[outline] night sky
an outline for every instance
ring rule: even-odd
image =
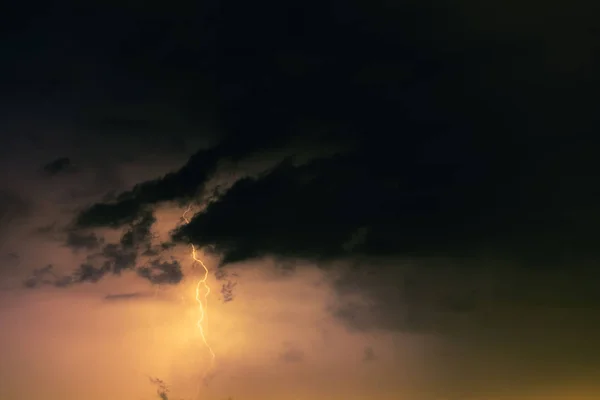
[[[4,400],[114,399],[355,400],[571,400],[600,398],[600,263],[599,116],[600,70],[599,5],[587,0],[564,2],[479,0],[393,1],[206,1],[52,2],[16,5],[0,14],[0,398]]]

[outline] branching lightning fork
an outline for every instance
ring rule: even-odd
[[[216,356],[208,341],[207,336],[208,310],[208,296],[210,295],[211,291],[210,287],[207,282],[209,274],[209,270],[203,262],[197,255],[197,251],[194,245],[190,243],[191,249],[191,257],[193,261],[193,266],[199,265],[204,269],[202,278],[197,282],[195,290],[195,298],[198,305],[199,315],[197,325],[203,342],[209,352],[211,359],[211,363],[210,368],[213,369]],[[181,216],[187,225],[190,221],[186,215],[192,209],[190,204]]]

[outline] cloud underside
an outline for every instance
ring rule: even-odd
[[[44,285],[49,285],[57,287],[66,287],[87,282],[96,283],[108,275],[120,275],[126,272],[132,272],[154,284],[160,285],[165,284],[175,285],[183,280],[183,272],[181,264],[176,259],[166,260],[162,259],[162,253],[172,247],[168,242],[157,246],[152,243],[153,235],[151,229],[156,220],[152,211],[145,211],[133,218],[124,231],[118,243],[104,244],[104,240],[92,232],[82,232],[76,229],[67,232],[65,244],[75,252],[83,250],[87,251],[86,261],[78,266],[71,274],[61,275],[56,272],[54,266],[50,265],[34,270],[32,275],[24,282],[25,287],[34,288]]]
[[[220,255],[223,265],[268,256],[283,259],[304,259],[319,262],[340,259],[420,259],[503,260],[506,264],[533,271],[540,281],[549,270],[559,271],[577,264],[581,269],[598,258],[595,233],[600,217],[595,180],[598,173],[594,141],[588,133],[597,130],[598,120],[586,96],[598,83],[574,79],[548,66],[545,50],[534,41],[514,40],[514,36],[473,35],[466,40],[443,33],[444,40],[429,40],[444,25],[415,9],[385,15],[350,4],[346,6],[347,23],[307,12],[299,27],[286,17],[265,19],[252,7],[236,12],[224,11],[216,32],[218,56],[207,65],[213,86],[206,87],[212,122],[219,128],[220,140],[214,147],[196,152],[182,168],[157,179],[141,183],[111,201],[92,205],[76,216],[75,229],[128,226],[161,203],[205,202],[205,208],[171,234],[174,241],[190,242]],[[225,161],[243,168],[245,161],[266,158],[298,141],[317,152],[324,142],[339,144],[339,151],[300,162],[291,150],[288,158],[258,176],[242,178],[226,190],[209,194],[211,180]],[[391,326],[436,327],[445,312],[413,312]],[[456,309],[472,307],[458,282],[459,293],[439,302],[453,304]],[[500,298],[523,298],[527,292],[516,272],[502,284],[520,287],[517,294],[503,294]],[[527,301],[558,304],[571,302],[572,295],[554,299],[535,294]],[[360,326],[362,317],[353,310],[338,310]],[[97,245],[84,237],[72,241],[84,248]],[[289,30],[301,28],[301,41],[290,40]],[[397,285],[387,302],[399,301]],[[422,273],[437,276],[441,269],[422,269]],[[369,261],[364,262],[365,269],[378,269]],[[467,276],[466,269],[457,269],[456,276]],[[581,277],[569,292],[585,281]],[[556,278],[549,287],[560,287]]]
[[[245,160],[266,156],[300,139],[317,150],[324,142],[351,145],[351,150],[301,164],[287,160],[259,177],[242,179],[173,235],[176,240],[187,240],[221,253],[225,264],[265,255],[314,259],[333,258],[349,254],[384,255],[468,256],[482,253],[532,263],[559,263],[594,253],[593,226],[600,218],[591,188],[596,164],[591,144],[584,134],[597,123],[584,99],[589,87],[578,81],[563,90],[553,90],[556,80],[568,78],[545,68],[547,60],[534,42],[515,42],[510,35],[489,41],[483,37],[464,41],[452,36],[452,43],[424,40],[440,28],[427,10],[411,9],[386,15],[348,3],[343,14],[361,21],[360,25],[310,15],[301,41],[282,41],[294,24],[279,25],[276,18],[265,20],[252,9],[245,10],[263,23],[257,25],[223,9],[222,24],[218,24],[219,49],[232,49],[213,60],[214,91],[210,91],[213,117],[220,129],[221,141],[214,147],[197,152],[182,168],[156,180],[140,183],[111,202],[92,205],[77,217],[78,227],[119,226],[130,223],[141,212],[163,202],[185,202],[211,196],[206,186],[224,160],[237,162],[242,167]],[[247,26],[247,36],[231,35]]]
[[[325,267],[323,273],[334,281],[330,314],[358,333],[406,333],[446,339],[450,343],[439,363],[440,375],[466,399],[487,385],[500,391],[574,377],[597,376],[600,303],[597,233],[600,224],[598,176],[597,60],[584,64],[592,47],[581,32],[593,32],[584,24],[573,26],[573,11],[563,7],[554,19],[543,18],[552,7],[520,6],[519,10],[480,13],[480,2],[461,1],[434,8],[422,2],[379,10],[375,2],[292,2],[237,2],[232,6],[202,2],[191,15],[202,17],[172,22],[176,29],[163,29],[154,17],[119,31],[117,23],[103,59],[119,59],[107,73],[113,80],[105,86],[111,99],[138,99],[138,84],[168,107],[217,129],[218,143],[195,153],[183,167],[81,210],[64,245],[90,256],[70,274],[62,277],[51,266],[38,269],[25,285],[66,287],[98,281],[109,275],[134,274],[154,284],[178,284],[184,277],[178,261],[164,257],[173,243],[152,243],[153,210],[160,205],[184,206],[190,202],[204,203],[188,224],[174,228],[171,239],[217,254],[222,266],[260,258],[275,258],[284,267],[297,258]],[[284,150],[290,155],[259,175],[240,179],[225,191],[209,192],[223,165],[245,166]],[[28,214],[29,205],[1,192],[0,219]],[[146,133],[149,124],[103,119],[103,130]],[[44,168],[54,182],[77,168],[67,159],[58,159]],[[283,363],[311,363],[312,354],[291,346],[280,354]],[[106,244],[93,228],[123,228],[122,239]],[[389,354],[366,347],[363,356],[366,365],[384,362]],[[224,302],[235,301],[235,284],[225,279],[220,291]],[[106,296],[106,302],[143,298],[144,293],[119,293]],[[299,142],[317,156],[302,161],[290,143]],[[158,33],[166,37],[157,47],[147,42]],[[322,155],[323,142],[339,150]],[[177,127],[168,122],[163,129],[175,132]],[[468,23],[488,26],[477,32]],[[93,115],[106,113],[101,107],[94,107]],[[178,31],[190,36],[183,45]],[[469,3],[474,9],[454,9]]]
[[[395,155],[399,150],[376,146],[299,164],[289,158],[258,177],[243,178],[191,219],[190,223],[173,231],[174,241],[188,241],[222,255],[224,264],[266,256],[327,260],[354,255],[361,256],[446,256],[451,257],[490,256],[537,264],[558,264],[593,253],[592,235],[576,216],[567,214],[571,210],[552,204],[537,204],[529,195],[537,195],[521,187],[518,177],[507,172],[496,180],[492,179],[498,166],[465,148],[457,150],[458,155],[448,160],[438,157],[433,164],[424,162],[421,155],[407,154]],[[80,216],[79,226],[117,225],[136,217],[139,211],[159,201],[147,201],[143,194],[136,198],[134,189],[127,199],[111,204],[94,205]],[[189,182],[180,176],[189,172],[183,171],[154,182],[150,186],[161,187],[162,198],[183,201],[192,190],[179,188],[179,193],[170,192],[168,183],[175,178],[195,189],[206,182]],[[137,207],[128,208],[133,201]]]

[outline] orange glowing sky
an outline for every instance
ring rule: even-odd
[[[0,366],[0,397],[8,399],[56,399],[84,397],[91,400],[111,398],[118,399],[153,398],[154,389],[147,376],[158,377],[168,383],[175,398],[195,398],[199,383],[210,368],[211,362],[196,325],[199,315],[195,295],[197,282],[204,274],[203,270],[192,267],[189,248],[182,246],[175,251],[189,275],[183,283],[175,287],[154,288],[133,275],[107,278],[99,283],[65,289],[45,288],[28,292],[10,287],[1,293],[0,320],[4,328],[0,333],[3,357]],[[201,385],[198,398],[271,399],[289,398],[362,399],[376,391],[381,399],[397,399],[398,395],[416,390],[432,339],[408,334],[401,335],[384,332],[354,333],[330,315],[330,308],[337,300],[327,274],[308,264],[288,275],[275,268],[272,260],[259,260],[254,263],[232,267],[230,271],[237,284],[233,301],[223,304],[216,289],[210,296],[210,318],[207,327],[209,341],[216,354],[216,365],[208,386]],[[29,240],[29,252],[23,257],[30,263],[53,263],[67,272],[83,256],[34,236]],[[182,210],[166,207],[157,213],[160,236],[164,236],[180,219]],[[104,296],[121,293],[138,293],[138,297],[108,300]],[[218,289],[222,283],[209,274],[208,284]],[[210,269],[217,261],[199,253]],[[119,236],[114,232],[105,232],[108,238]],[[372,355],[365,361],[366,348]]]
[[[588,311],[540,310],[492,308],[487,316],[473,315],[474,321],[436,334],[385,329],[353,330],[333,315],[332,308],[348,300],[333,286],[334,269],[321,269],[307,262],[285,273],[268,258],[227,268],[236,283],[234,300],[223,304],[217,290],[211,293],[207,336],[216,355],[215,367],[208,385],[199,385],[210,366],[210,356],[203,345],[196,324],[199,317],[194,288],[203,271],[191,268],[189,246],[178,247],[173,255],[185,265],[188,278],[180,285],[155,288],[132,274],[64,289],[48,288],[21,290],[20,281],[34,268],[52,263],[65,272],[73,269],[86,255],[72,252],[51,237],[34,232],[37,227],[51,223],[56,216],[67,220],[81,199],[68,203],[52,185],[42,182],[26,186],[25,193],[36,199],[34,213],[3,228],[2,252],[12,249],[23,255],[18,267],[6,262],[1,271],[0,318],[0,400],[56,400],[71,399],[106,400],[156,399],[155,388],[149,381],[148,376],[162,378],[171,387],[170,399],[301,400],[358,400],[367,399],[390,400],[589,400],[600,397],[600,372],[593,364],[576,364],[585,358],[571,356],[574,352],[594,354],[594,328]],[[180,220],[182,208],[163,206],[157,212],[156,234],[163,238]],[[62,188],[86,189],[84,178],[66,177]],[[140,171],[123,169],[120,173],[126,181],[140,181]],[[209,269],[214,269],[218,260],[200,253]],[[368,303],[369,299],[359,291],[352,294],[354,301]],[[107,295],[137,293],[134,297],[108,300]],[[222,284],[211,273],[207,281],[216,290]],[[119,237],[118,232],[105,231],[107,242]]]
[[[84,397],[92,400],[110,398],[121,399],[151,397],[151,390],[146,375],[157,376],[171,384],[174,393],[191,396],[210,362],[196,329],[197,308],[192,300],[193,282],[171,289],[161,290],[156,297],[146,285],[127,279],[109,279],[93,288],[85,287],[67,291],[50,291],[4,296],[0,316],[4,327],[0,339],[3,344],[12,343],[3,351],[1,397],[6,399]],[[428,340],[417,336],[380,333],[351,334],[329,316],[326,307],[333,297],[317,270],[306,271],[292,278],[279,277],[273,270],[249,267],[240,276],[239,290],[235,301],[225,304],[213,300],[210,322],[210,340],[218,359],[215,374],[209,385],[202,388],[202,398],[222,398],[228,396],[245,399],[294,398],[342,398],[359,399],[372,394],[375,387],[380,398],[391,399],[408,392],[419,377]],[[102,296],[119,288],[148,293],[147,297],[129,300],[103,300]],[[363,361],[366,347],[372,347],[376,359],[369,362]]]
[[[201,386],[198,398],[223,399],[230,396],[236,399],[421,399],[457,398],[439,396],[444,383],[438,380],[437,362],[452,365],[444,357],[444,341],[435,336],[374,330],[370,332],[354,332],[332,317],[329,308],[339,300],[326,274],[317,268],[306,265],[292,273],[284,274],[269,260],[261,260],[233,268],[238,284],[233,301],[224,304],[214,294],[210,310],[209,340],[217,356],[215,373],[208,386]],[[198,310],[194,298],[196,281],[191,278],[177,287],[167,287],[156,290],[133,276],[111,277],[95,285],[85,285],[68,289],[45,289],[31,292],[6,291],[1,294],[0,310],[2,354],[0,365],[0,398],[17,400],[42,398],[51,400],[68,398],[105,399],[151,399],[154,395],[147,376],[158,376],[170,385],[173,398],[194,398],[200,380],[210,366],[210,358],[202,344],[196,325]],[[514,397],[509,386],[502,391],[492,381],[486,390],[484,376],[477,375],[472,397],[462,386],[463,399],[591,399],[590,388],[584,385],[571,390],[561,387],[540,393],[535,384],[532,395]],[[511,362],[516,369],[521,361],[512,355],[498,358],[489,353],[489,362]],[[138,298],[106,300],[104,296],[119,293],[140,293]],[[161,222],[175,218],[177,209],[163,214]],[[211,276],[208,283],[216,287],[220,284]],[[181,257],[186,258],[187,249],[181,248]],[[454,371],[459,379],[465,379],[459,371]],[[465,360],[455,360],[458,368]],[[214,265],[214,260],[207,258],[208,265]],[[51,249],[44,256],[52,258]]]
[[[598,105],[600,59],[597,0],[543,1],[468,0],[422,1],[242,1],[81,2],[72,10],[62,2],[44,1],[44,7],[13,1],[2,22],[0,88],[0,400],[600,400],[600,254],[597,237],[600,220]],[[25,286],[40,269],[68,278],[92,257],[92,278]],[[121,244],[128,216],[150,215],[157,218],[149,233],[129,232],[130,243]],[[160,277],[180,279],[177,261],[183,266],[184,280],[176,284],[151,285],[163,261],[176,266]],[[168,399],[158,395],[154,377],[169,385]],[[74,233],[93,238],[93,246],[72,243]],[[220,289],[230,282],[234,299],[225,302]],[[193,220],[219,195],[213,211]],[[247,260],[226,265],[217,273],[222,260]],[[109,244],[119,249],[110,257],[105,252]],[[175,229],[192,220],[189,231]],[[124,253],[130,262],[116,263]]]

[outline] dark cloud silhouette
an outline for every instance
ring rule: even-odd
[[[135,218],[125,230],[118,243],[109,243],[102,246],[99,252],[95,252],[88,255],[85,262],[69,275],[60,276],[54,273],[52,265],[40,270],[35,270],[30,278],[25,281],[24,286],[32,288],[44,285],[52,285],[58,287],[65,287],[86,282],[95,283],[99,281],[107,275],[120,275],[125,272],[133,272],[155,284],[178,284],[183,278],[183,272],[178,261],[168,262],[159,260],[161,253],[172,248],[174,243],[168,242],[157,245],[152,244],[153,237],[151,228],[155,221],[153,213],[149,211],[145,211]],[[75,228],[68,232],[67,245],[76,250],[95,250],[105,241],[94,233],[86,233]],[[155,257],[152,261],[143,261],[140,267],[140,255],[147,257]]]
[[[219,41],[205,43],[219,54],[204,70],[213,80],[213,115],[223,137],[214,147],[196,152],[182,168],[155,180],[138,184],[112,201],[93,205],[77,217],[79,227],[120,226],[131,222],[149,206],[166,201],[186,201],[200,197],[222,160],[242,161],[251,156],[259,157],[297,141],[317,149],[323,142],[348,144],[351,150],[302,165],[287,160],[264,176],[240,181],[174,236],[211,247],[223,255],[225,264],[267,254],[318,259],[337,257],[350,253],[368,255],[472,255],[488,253],[534,264],[563,264],[576,257],[596,256],[594,221],[600,220],[593,184],[597,165],[591,132],[599,125],[586,100],[596,82],[589,79],[573,80],[549,67],[543,51],[535,42],[515,40],[512,35],[480,36],[470,29],[465,37],[446,36],[448,25],[464,23],[451,17],[441,25],[435,10],[416,5],[382,12],[371,5],[348,2],[329,9],[315,2],[301,3],[302,16],[290,17],[293,4],[271,4],[267,19],[255,7],[224,8],[209,29]],[[448,40],[429,40],[439,33]],[[248,27],[247,35],[232,34]]]
[[[426,238],[431,242],[428,249],[437,245],[442,251],[450,222],[455,210],[435,205],[435,199],[442,191],[452,194],[462,188],[452,187],[450,182],[400,182],[400,177],[384,165],[374,164],[372,158],[357,153],[339,156],[333,159],[317,160],[307,165],[298,166],[286,161],[259,178],[247,178],[238,182],[218,200],[210,204],[204,212],[196,215],[189,224],[180,227],[173,237],[177,240],[186,238],[199,245],[212,247],[224,255],[224,263],[239,261],[268,254],[315,259],[337,257],[346,254],[345,244],[354,237],[355,232],[366,226],[369,231],[360,247],[366,254],[416,251]],[[471,194],[471,189],[466,193],[455,193],[455,197]],[[467,214],[461,213],[462,223],[466,223]],[[447,171],[451,168],[442,166]]]
[[[109,270],[118,275],[125,270],[130,270],[134,268],[137,259],[137,255],[136,251],[116,244],[107,244],[98,255],[105,259],[105,265],[109,265]]]
[[[24,286],[27,288],[35,288],[39,287],[43,285],[51,285],[55,282],[58,277],[54,272],[54,267],[50,264],[43,267],[34,270],[29,278],[24,281]]]
[[[157,245],[153,245],[147,246],[146,250],[142,253],[142,255],[149,256],[156,256],[162,253],[171,250],[177,245],[173,242],[164,242]]]
[[[168,395],[170,391],[170,389],[168,385],[162,380],[158,378],[149,377],[150,382],[154,385],[156,386],[156,392],[158,396],[161,400],[169,400]]]
[[[176,172],[168,174],[162,178],[135,186],[131,191],[123,193],[117,197],[116,202],[110,203],[100,203],[94,205],[80,214],[77,220],[77,225],[83,227],[106,226],[120,226],[130,223],[142,213],[144,206],[165,201],[190,199],[200,192],[203,185],[216,170],[219,157],[216,150],[202,151],[192,157],[186,165]]]
[[[24,286],[28,288],[37,288],[45,285],[60,288],[66,288],[76,284],[80,284],[85,282],[94,283],[98,282],[106,275],[112,272],[110,262],[106,262],[99,267],[97,267],[90,263],[83,263],[70,274],[66,275],[60,275],[55,272],[53,265],[49,265],[40,269],[34,270],[29,278],[24,281]]]
[[[151,228],[155,220],[153,213],[149,212],[144,212],[138,218],[131,222],[118,243],[111,243],[104,245],[99,253],[95,253],[88,256],[88,262],[81,265],[77,275],[77,281],[81,282],[85,281],[96,282],[108,273],[119,275],[123,272],[134,270],[138,261],[139,253],[153,248],[151,243],[152,237]],[[94,241],[89,235],[79,233],[76,229],[68,233],[70,236],[78,238],[82,237],[90,242]],[[100,243],[100,239],[93,243]],[[100,263],[99,267],[93,265]]]
[[[160,248],[156,246],[152,246],[154,247],[147,248],[142,254],[144,256],[152,257],[153,256],[158,256],[160,253]]]
[[[494,318],[494,312],[508,313],[526,306],[536,311],[564,305],[578,309],[597,306],[597,297],[589,285],[598,278],[587,266],[598,260],[597,231],[600,215],[596,177],[600,175],[597,155],[599,122],[594,97],[599,88],[597,58],[591,57],[568,72],[556,66],[564,49],[534,33],[536,24],[510,31],[494,21],[494,29],[464,16],[468,1],[437,8],[418,2],[380,9],[378,3],[356,2],[293,2],[241,3],[201,9],[206,22],[189,27],[197,53],[182,49],[172,57],[160,57],[140,49],[145,62],[125,56],[123,76],[161,77],[163,84],[199,94],[184,107],[209,122],[219,133],[219,142],[194,154],[179,170],[137,185],[109,201],[91,205],[76,218],[77,227],[127,227],[158,203],[206,199],[207,183],[225,160],[243,167],[245,160],[267,158],[277,150],[291,147],[289,158],[257,177],[246,177],[218,195],[204,210],[173,232],[173,241],[189,241],[221,256],[224,264],[271,255],[285,265],[294,258],[313,260],[326,267],[331,260],[353,258],[357,267],[336,284],[343,301],[331,311],[354,330],[384,329],[432,333],[463,329],[476,334]],[[340,151],[299,162],[292,142],[314,150],[327,143]],[[174,265],[169,274],[149,264],[138,272],[147,279],[174,282],[180,278]],[[139,36],[117,47],[127,56],[150,28],[140,22]],[[182,53],[194,65],[188,70],[173,67]],[[372,301],[363,303],[345,293],[356,290]],[[573,40],[590,51],[595,45],[586,40]],[[570,39],[579,36],[580,28],[565,32]],[[159,248],[139,246],[141,251],[160,252]],[[389,259],[392,267],[374,260]],[[127,246],[134,231],[119,246]]]
[[[237,283],[229,280],[228,281],[222,284],[220,292],[222,297],[222,301],[225,303],[232,301],[233,301],[235,295],[234,294],[234,289],[237,284]]]
[[[88,282],[95,283],[102,279],[105,275],[111,272],[111,264],[107,261],[100,267],[95,267],[92,265],[87,263],[81,264],[78,270],[74,274],[78,282]],[[114,273],[118,273],[122,270],[117,267],[112,266],[112,271],[119,271]]]
[[[44,285],[49,285],[62,288],[86,282],[95,284],[109,274],[120,275],[126,271],[134,271],[139,276],[157,285],[167,284],[174,285],[182,281],[184,275],[180,263],[176,260],[169,262],[157,259],[152,261],[147,265],[136,266],[137,256],[135,252],[125,251],[115,244],[110,244],[105,246],[102,253],[97,254],[88,258],[88,262],[83,263],[69,275],[59,275],[55,273],[52,264],[40,269],[34,270],[30,277],[23,282],[24,286],[28,288],[37,288]]]
[[[517,264],[509,264],[487,259],[428,259],[421,258],[400,260],[362,260],[364,264],[345,269],[335,280],[335,285],[340,301],[331,308],[332,314],[353,330],[366,332],[380,329],[431,334],[444,334],[454,330],[459,331],[484,329],[498,314],[528,309],[543,313],[559,309],[594,314],[600,307],[600,297],[594,285],[600,277],[597,270],[591,266],[572,265],[568,268],[526,268]],[[365,298],[357,300],[355,294],[359,293]]]
[[[61,157],[45,165],[43,168],[44,171],[47,175],[52,176],[73,170],[74,166],[70,158],[66,157]]]
[[[56,273],[53,265],[51,264],[44,267],[36,269],[31,273],[30,277],[23,282],[23,286],[30,289],[38,288],[42,286],[53,286],[59,288],[64,288],[70,286],[76,282],[76,275],[60,275]]]
[[[502,185],[483,172],[491,166],[478,155],[455,150],[452,160],[442,163],[440,159],[431,165],[408,153],[399,159],[381,149],[370,152],[365,146],[360,151],[297,166],[287,160],[261,177],[243,179],[174,234],[176,240],[187,239],[198,245],[211,247],[224,256],[223,263],[241,261],[270,254],[286,257],[317,259],[340,257],[349,253],[348,243],[362,231],[361,242],[352,245],[351,254],[375,255],[474,256],[491,251],[494,256],[542,264],[561,264],[570,258],[585,257],[595,252],[593,226],[584,219],[575,216],[569,221],[558,217],[569,210],[558,207],[539,208],[527,201],[515,202],[515,197],[525,199],[534,195],[519,187],[519,179],[514,175],[509,185],[506,174]]]
[[[146,210],[137,220],[132,223],[130,228],[122,237],[120,243],[124,248],[132,248],[136,246],[143,245],[149,248],[152,237],[151,227],[156,220],[152,212]]]
[[[104,297],[105,300],[110,301],[124,301],[133,300],[145,297],[149,297],[147,293],[137,292],[130,292],[132,293],[127,293],[109,294]]]
[[[222,141],[214,148],[197,152],[183,168],[158,180],[139,185],[113,203],[96,205],[80,215],[78,222],[86,226],[125,223],[145,205],[169,200],[190,198],[200,193],[222,159],[240,160],[259,152],[268,152],[286,145],[293,140],[300,140],[317,148],[329,140],[350,141],[365,134],[380,137],[395,132],[397,128],[415,128],[415,121],[402,99],[416,99],[414,93],[422,88],[435,66],[435,62],[428,60],[429,54],[419,54],[411,48],[415,39],[412,25],[384,23],[376,18],[367,18],[364,22],[369,29],[357,29],[338,20],[341,15],[369,15],[352,5],[342,6],[341,10],[326,10],[322,5],[312,2],[301,6],[308,11],[304,17],[310,20],[302,23],[292,22],[282,25],[275,21],[288,19],[287,14],[294,6],[273,4],[269,15],[281,13],[287,17],[264,19],[262,12],[241,4],[244,11],[262,21],[259,31],[245,19],[240,19],[238,12],[227,7],[219,12],[218,23],[210,25],[214,32],[203,37],[219,37],[218,43],[206,43],[212,49],[236,48],[240,51],[224,53],[207,66],[214,85],[208,93],[215,97],[211,102],[223,136]],[[250,27],[246,37],[232,36],[231,31]],[[381,71],[388,71],[389,80],[381,84]],[[302,33],[302,41],[294,40],[291,32]],[[389,35],[386,29],[401,29],[394,35]],[[396,69],[405,73],[399,74],[389,73]],[[397,54],[390,52],[390,48],[398,49]],[[339,40],[346,45],[335,45]],[[403,89],[405,94],[395,93]],[[404,126],[398,126],[401,119]]]
[[[176,260],[170,261],[172,262],[154,260],[149,266],[143,266],[137,270],[138,275],[148,280],[154,284],[178,284],[183,278],[183,272],[180,263]]]
[[[219,141],[193,155],[181,168],[88,207],[76,218],[77,227],[121,227],[128,230],[119,243],[104,245],[71,276],[55,276],[49,271],[38,271],[30,286],[97,280],[108,274],[134,271],[152,282],[179,282],[178,266],[161,260],[142,261],[140,256],[158,258],[163,249],[149,244],[151,218],[143,218],[157,203],[206,200],[207,183],[225,161],[243,169],[244,161],[271,157],[277,151],[290,148],[291,159],[257,177],[243,179],[220,195],[188,225],[173,231],[173,241],[189,241],[221,255],[224,264],[269,255],[285,266],[294,258],[310,259],[325,267],[332,259],[351,259],[357,267],[335,282],[340,301],[331,311],[353,329],[441,333],[461,344],[482,364],[469,367],[465,353],[454,354],[444,373],[468,376],[468,389],[491,379],[489,367],[513,351],[517,359],[544,360],[514,369],[517,379],[536,369],[547,381],[550,375],[540,365],[582,365],[599,359],[597,350],[582,351],[584,339],[598,337],[598,275],[590,266],[598,261],[597,230],[600,220],[598,178],[598,63],[597,16],[583,0],[558,5],[535,2],[491,2],[482,8],[480,1],[400,2],[263,1],[189,2],[176,8],[148,4],[141,13],[102,7],[65,22],[63,7],[47,10],[31,24],[45,33],[29,37],[25,61],[19,43],[9,41],[0,71],[0,100],[8,113],[21,107],[31,116],[32,104],[56,104],[76,97],[82,104],[67,105],[68,113],[82,115],[81,128],[92,126],[118,136],[130,129],[137,138],[174,125],[155,122],[167,107],[193,122],[195,132],[217,131]],[[316,151],[334,142],[337,153],[301,163],[293,158],[297,142]],[[113,110],[140,103],[145,110],[133,116]],[[549,357],[557,349],[573,356]],[[143,106],[156,101],[155,114]],[[135,154],[122,154],[121,159],[136,159]],[[101,149],[107,156],[118,149]],[[0,215],[5,211],[0,193]],[[60,33],[53,33],[60,20]]]

